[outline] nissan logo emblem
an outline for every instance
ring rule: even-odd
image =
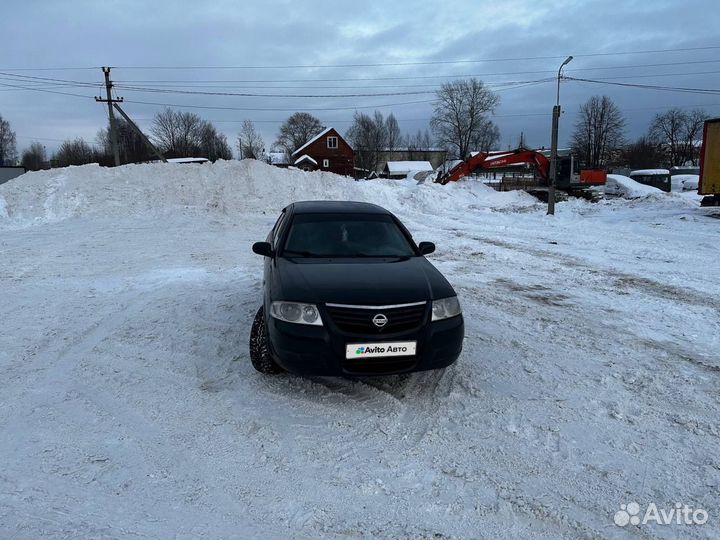
[[[378,314],[373,317],[372,321],[375,326],[379,328],[380,328],[384,327],[387,323],[388,322],[388,318],[383,314]]]

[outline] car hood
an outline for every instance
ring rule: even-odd
[[[316,303],[339,303],[361,305],[385,305],[407,303],[453,296],[455,292],[441,273],[423,256],[399,259],[305,259],[299,258],[277,259],[281,299],[292,301],[302,301]]]

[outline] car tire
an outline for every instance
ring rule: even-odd
[[[259,372],[266,374],[277,374],[283,371],[281,367],[274,361],[270,352],[268,341],[267,329],[264,316],[264,307],[260,306],[252,325],[249,346],[250,357],[253,367]]]

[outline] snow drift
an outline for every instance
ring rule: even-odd
[[[198,165],[156,164],[128,165],[116,168],[103,168],[95,164],[27,173],[0,187],[0,226],[23,227],[83,216],[163,215],[181,212],[200,212],[221,215],[235,215],[247,212],[274,212],[296,200],[357,200],[377,203],[399,214],[410,208],[415,212],[435,213],[438,205],[461,210],[471,204],[479,208],[526,207],[537,204],[537,200],[522,192],[499,193],[477,182],[466,182],[443,186],[428,182],[422,185],[406,180],[384,180],[358,181],[329,173],[282,169],[253,160],[242,160]]]

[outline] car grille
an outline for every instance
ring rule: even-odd
[[[357,375],[378,375],[395,373],[399,373],[413,369],[417,363],[417,357],[375,357],[377,358],[348,359],[343,362],[343,368],[346,373]]]
[[[426,316],[427,302],[422,302],[391,307],[352,306],[327,304],[326,309],[334,324],[342,331],[355,334],[368,334],[375,335],[390,334],[408,331],[415,329],[422,325]],[[373,323],[373,318],[380,313],[387,318],[387,322],[384,326],[380,327]]]

